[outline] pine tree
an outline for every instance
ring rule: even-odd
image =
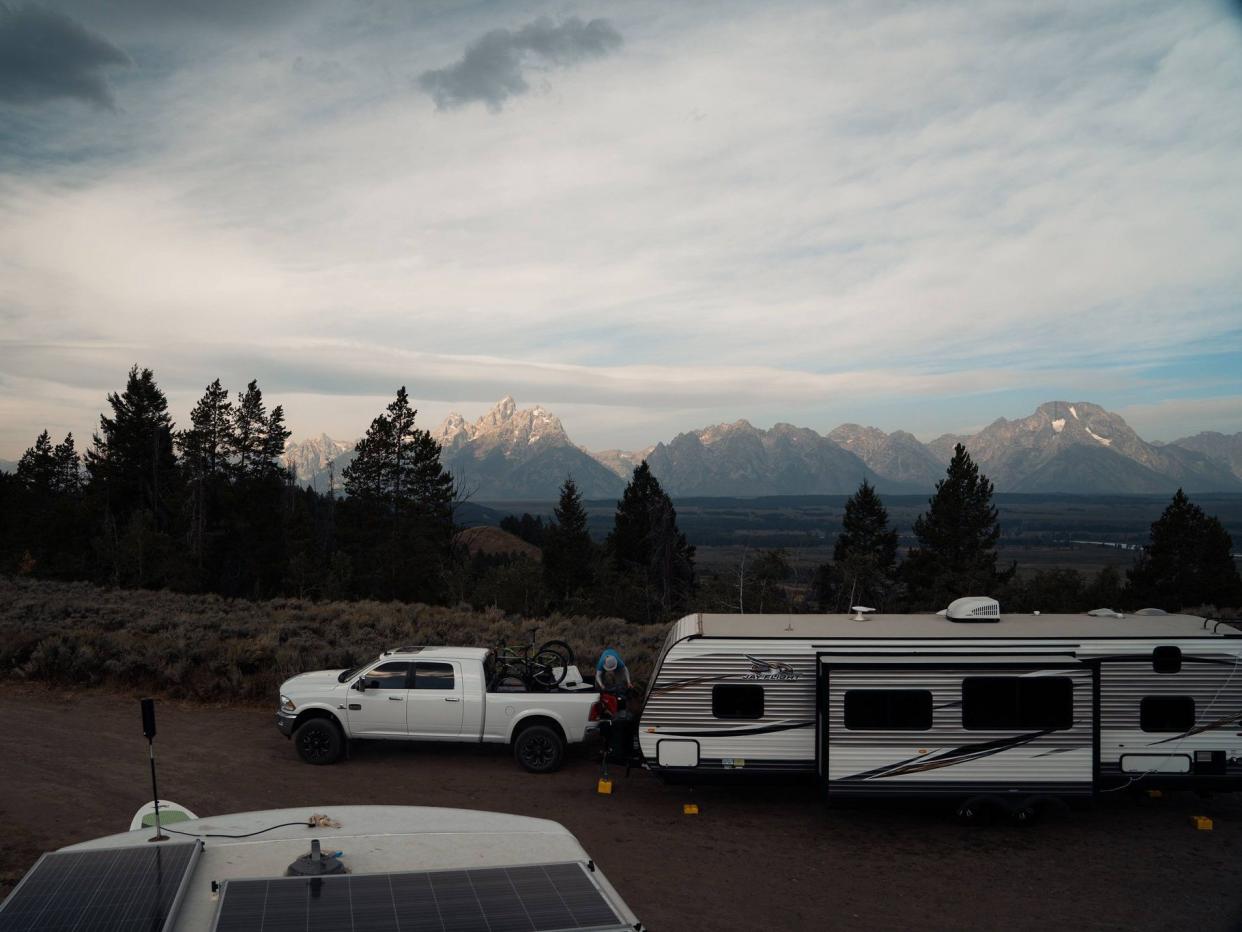
[[[150,369],[140,369],[136,365],[131,368],[123,393],[108,393],[107,400],[113,416],[100,415],[100,431],[93,435],[93,449],[87,452],[86,464],[91,480],[105,493],[108,512],[119,522],[137,510],[151,511],[158,529],[166,525],[177,480],[177,463],[173,448],[173,423],[167,409],[167,399],[158,386]]]
[[[199,572],[202,572],[209,526],[220,520],[222,509],[219,503],[230,473],[229,454],[234,447],[233,408],[228,392],[217,378],[205,388],[204,393],[191,412],[191,428],[178,433],[177,440],[189,485],[188,506],[188,540],[191,553],[195,556]]]
[[[64,440],[54,448],[53,455],[55,470],[54,486],[56,491],[61,494],[77,494],[81,489],[81,460],[76,451],[72,431],[66,435]]]
[[[833,562],[826,571],[828,596],[836,610],[850,609],[854,604],[866,604],[882,610],[895,582],[898,538],[896,530],[889,527],[888,513],[873,487],[865,479],[861,486],[845,503],[842,531],[834,543]]]
[[[283,405],[277,405],[272,411],[266,422],[263,436],[262,449],[262,456],[264,467],[267,471],[278,472],[283,468],[281,462],[287,442],[292,433],[285,427]]]
[[[238,477],[249,477],[261,471],[268,419],[261,392],[255,379],[248,383],[246,392],[238,393],[237,404],[234,410],[229,449],[233,470]]]
[[[1242,604],[1242,581],[1232,554],[1232,540],[1217,517],[1207,515],[1179,489],[1157,522],[1152,523],[1150,541],[1128,573],[1127,597],[1131,604],[1159,607],[1171,611],[1202,605],[1235,606]]]
[[[671,616],[685,611],[694,585],[694,549],[677,527],[676,513],[671,500],[661,487],[644,459],[635,470],[616,508],[613,530],[608,539],[608,548],[616,567],[636,583],[642,594],[641,604],[634,614],[647,623],[667,620]]]
[[[31,493],[49,495],[56,489],[57,467],[54,450],[48,430],[44,430],[37,438],[33,447],[27,449],[21,457],[17,465],[16,475],[18,479]]]
[[[342,471],[347,497],[341,511],[341,535],[353,539],[359,583],[374,596],[430,600],[436,599],[447,584],[445,572],[450,560],[453,532],[452,502],[455,494],[452,477],[440,463],[440,447],[427,431],[417,428],[404,385],[384,413],[374,419],[365,436],[356,444],[354,460]]]
[[[942,608],[955,598],[970,595],[987,595],[1013,576],[1014,568],[998,573],[996,547],[1000,534],[996,508],[992,504],[993,485],[980,471],[963,446],[958,443],[945,478],[938,482],[927,511],[916,520],[913,530],[918,545],[911,549],[903,566],[903,574],[907,587],[907,598],[912,608],[924,610]]]
[[[439,514],[447,510],[453,499],[452,477],[444,470],[439,460],[440,448],[427,431],[416,428],[415,419],[417,412],[410,407],[406,390],[403,385],[384,413],[374,419],[365,436],[357,443],[355,460],[342,470],[346,493],[352,497],[384,504],[391,513],[399,517],[408,512]]]
[[[229,400],[228,393],[217,378],[205,388],[204,393],[191,412],[191,428],[177,434],[177,442],[187,469],[194,478],[223,475],[227,470],[228,454],[234,448],[233,427],[233,406]]]
[[[556,607],[563,607],[577,594],[592,587],[594,582],[594,546],[588,531],[586,511],[582,503],[582,498],[572,477],[567,477],[561,486],[558,504],[554,510],[555,522],[543,532],[543,572],[545,588]]]

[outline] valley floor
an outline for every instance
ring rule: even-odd
[[[203,814],[292,806],[331,814],[332,806],[367,803],[445,806],[501,810],[562,821],[576,835],[650,929],[1171,929],[1222,930],[1242,928],[1242,798],[1174,795],[1159,800],[1122,793],[1030,828],[957,826],[943,810],[882,807],[825,808],[810,785],[740,789],[665,787],[643,771],[617,777],[612,797],[596,794],[597,764],[583,751],[554,776],[533,776],[518,769],[504,748],[369,743],[357,745],[350,760],[327,768],[303,765],[273,725],[274,709],[168,702],[159,704],[157,748],[161,794]],[[96,691],[69,692],[9,684],[0,686],[0,719],[6,723],[0,799],[0,892],[5,892],[44,850],[122,829],[150,793],[147,754],[135,698]],[[1195,831],[1190,815],[1207,814],[1215,820],[1214,832]],[[698,817],[681,814],[688,800],[701,805]]]

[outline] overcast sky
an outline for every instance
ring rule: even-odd
[[[217,376],[235,390],[254,377],[296,432],[354,439],[403,383],[430,428],[452,408],[474,418],[505,393],[560,413],[572,438],[588,447],[637,447],[720,420],[787,421],[825,431],[845,420],[910,430],[924,439],[1026,414],[1045,399],[1092,400],[1121,413],[1149,439],[1242,425],[1242,18],[1227,0],[1015,2],[526,3],[80,0],[0,6],[0,457],[15,458],[42,428],[86,438],[132,362],[153,368],[181,423],[204,385]]]

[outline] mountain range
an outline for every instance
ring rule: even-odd
[[[884,493],[926,492],[941,478],[956,445],[961,442],[1000,492],[1104,494],[1168,494],[1180,486],[1190,492],[1242,492],[1242,436],[1206,432],[1167,444],[1145,442],[1120,416],[1090,402],[1049,401],[1021,420],[1000,418],[973,435],[945,434],[925,444],[906,431],[887,433],[874,427],[846,423],[825,434],[781,422],[766,430],[742,420],[681,433],[668,441],[635,451],[611,449],[593,453],[571,442],[559,418],[541,406],[522,409],[508,396],[473,423],[453,412],[431,434],[442,445],[442,461],[474,501],[548,500],[555,498],[563,478],[572,475],[586,499],[618,498],[633,468],[645,459],[668,493],[678,497],[837,494],[852,492],[864,478]],[[322,490],[341,487],[341,470],[353,458],[353,447],[324,436],[287,446],[285,460],[301,482]]]

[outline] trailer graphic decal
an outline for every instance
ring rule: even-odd
[[[1242,723],[1242,713],[1236,713],[1203,725],[1195,727],[1181,734],[1154,742],[1149,746],[1153,746],[1183,739],[1187,737],[1236,723]]]
[[[931,756],[917,756],[842,779],[851,780],[865,780],[875,778],[901,776],[949,767],[959,763],[977,760],[1014,748],[1022,746],[1047,735],[1057,729],[1046,729],[1041,731],[948,749]]]
[[[751,661],[751,671],[742,678],[749,680],[798,680],[800,676],[791,664],[780,661],[767,661],[748,654],[744,654],[747,660]]]
[[[760,735],[803,728],[814,727],[815,721],[790,721],[761,726],[754,726],[747,728],[727,728],[707,730],[687,731],[670,731],[662,729],[657,733],[661,736],[688,737],[734,737]]]

